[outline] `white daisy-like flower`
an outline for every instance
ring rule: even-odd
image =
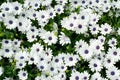
[[[36,38],[37,36],[37,34],[31,31],[28,31],[26,35],[27,39],[29,42],[32,42],[38,39]]]
[[[31,19],[35,20],[37,17],[38,13],[39,12],[33,9],[28,10],[26,11],[27,13],[26,18],[27,16],[30,20]]]
[[[105,23],[106,24],[102,24],[100,30],[102,35],[110,34],[110,33],[112,30],[111,26],[109,24]]]
[[[98,36],[98,40],[102,43],[100,44],[104,44],[105,40],[105,37],[103,36]]]
[[[53,77],[56,78],[54,80],[66,80],[66,76],[65,72],[61,72]],[[60,79],[58,79],[58,78],[59,78]]]
[[[115,59],[111,56],[113,55],[107,54],[106,54],[104,59],[103,62],[103,66],[107,68],[110,68],[114,66],[115,62]]]
[[[98,40],[92,40],[94,41],[90,42],[90,46],[92,50],[93,49],[94,54],[100,54],[102,50],[104,50],[103,44],[100,44],[102,43]]]
[[[48,63],[46,62],[39,62],[37,65],[38,69],[43,72],[46,71],[47,71],[48,67]]]
[[[0,9],[2,9],[3,12],[11,13],[13,11],[13,7],[11,3],[9,2],[5,3],[7,2],[5,2],[1,4]]]
[[[55,9],[56,13],[60,14],[63,13],[64,9],[63,6],[59,5],[56,5],[54,9]]]
[[[67,0],[56,0],[56,2],[60,5],[64,6],[67,2]]]
[[[44,6],[49,6],[52,2],[52,0],[40,0],[41,5]]]
[[[93,57],[93,52],[91,48],[91,46],[90,48],[87,44],[85,47],[85,45],[80,49],[79,53],[81,57],[82,56],[83,59],[87,60],[91,59],[92,55]]]
[[[76,40],[75,46],[75,50],[78,54],[80,51],[80,49],[82,49],[84,45],[88,45],[85,41],[81,40],[77,41]]]
[[[3,74],[4,70],[4,69],[1,65],[0,67],[0,76]]]
[[[52,8],[51,8],[47,10],[48,15],[49,13],[49,18],[53,18],[52,19],[56,16],[56,13],[54,9]]]
[[[42,54],[43,50],[43,46],[41,44],[37,43],[33,44],[31,48],[31,52],[38,55]]]
[[[80,20],[82,24],[87,25],[90,19],[90,16],[91,10],[87,9],[85,9],[81,11],[80,10],[79,19]]]
[[[12,46],[17,48],[20,47],[21,41],[17,39],[14,39],[12,42]]]
[[[2,46],[3,48],[7,47],[9,47],[7,48],[12,47],[12,41],[8,39],[3,39],[2,42]]]
[[[60,43],[63,47],[64,44],[70,44],[71,43],[70,38],[66,36],[62,31],[60,36],[59,34],[59,36]]]
[[[73,55],[71,54],[67,54],[64,59],[64,62],[66,66],[75,66],[75,65],[78,61],[78,56]]]
[[[114,80],[114,78],[115,78],[120,75],[120,71],[115,67],[113,67],[109,68],[107,71],[106,69],[106,74],[109,79]]]
[[[49,32],[45,33],[41,38],[45,41],[43,42],[48,43],[48,45],[51,45],[56,43],[57,41],[57,36],[53,33],[55,32]]]
[[[90,14],[90,19],[89,23],[92,24],[94,24],[95,25],[98,21],[100,17],[100,15],[96,14]]]
[[[81,80],[81,76],[80,72],[76,71],[72,71],[72,73],[70,79],[71,80]]]
[[[26,65],[25,61],[17,61],[16,63],[16,67],[17,69],[21,69],[25,67]]]
[[[81,80],[89,80],[89,78],[90,74],[86,71],[85,71],[81,73]]]
[[[90,69],[94,72],[95,71],[101,71],[102,67],[102,62],[100,60],[96,59],[91,59],[90,63],[89,61],[89,65]]]
[[[43,22],[48,20],[49,19],[49,15],[47,11],[45,10],[40,10],[37,14],[37,19],[39,22]]]
[[[7,29],[14,29],[18,26],[16,26],[17,20],[15,17],[12,16],[8,16],[4,18],[4,24],[5,24]]]
[[[65,72],[67,70],[67,66],[63,64],[60,64],[60,66],[58,66],[58,70],[61,74],[61,72]]]
[[[69,16],[69,18],[71,18],[77,21],[79,18],[79,14],[78,14],[74,12],[75,13],[71,13]]]
[[[117,40],[114,38],[110,39],[108,42],[109,46],[114,47],[117,45]]]
[[[87,25],[83,24],[82,22],[78,20],[76,23],[75,27],[75,31],[77,34],[81,34],[79,33],[83,34],[87,32],[88,30]]]
[[[45,57],[48,61],[51,60],[52,56],[53,58],[52,52],[53,54],[52,49],[48,48],[45,48],[45,51],[43,53],[47,56]],[[41,56],[42,56],[42,55],[41,54]]]
[[[55,66],[55,65],[50,63],[48,66],[47,71],[46,72],[51,75],[51,76],[56,75],[58,74],[58,70]]]
[[[76,0],[69,0],[72,7],[76,8],[80,6],[80,2],[82,1]]]
[[[100,28],[98,24],[94,24],[96,25],[93,25],[89,27],[92,34],[94,35],[99,33],[99,28]]]
[[[30,5],[32,9],[38,9],[40,6],[40,0],[31,0]]]
[[[16,1],[17,2],[13,2],[12,4],[13,8],[13,14],[16,14],[14,15],[19,14],[22,12],[22,5]]]
[[[23,32],[24,33],[30,29],[31,25],[31,21],[28,19],[24,17],[19,17],[17,21],[17,25],[16,25],[19,31]]]
[[[24,51],[23,52],[21,51],[17,53],[14,55],[15,60],[20,61],[28,61],[28,52]]]
[[[115,60],[116,61],[120,60],[120,48],[112,47],[113,48],[109,48],[107,53],[111,55],[113,59],[114,57]]]
[[[76,25],[77,27],[77,25],[76,21],[72,18],[69,18],[68,17],[64,18],[61,22],[62,27],[63,27],[69,30],[73,30],[74,32]]]
[[[59,59],[59,56],[56,56],[55,58],[54,56],[51,62],[52,65],[53,63],[55,67],[59,67],[62,63],[63,65],[63,61],[60,57]]]
[[[111,5],[112,4],[108,3],[102,6],[102,8],[103,12],[108,12],[110,10],[111,6]]]
[[[23,80],[27,80],[28,76],[28,75],[27,71],[21,70],[18,72],[18,75],[19,79]]]
[[[32,52],[28,55],[29,61],[28,59],[28,64],[37,64],[39,60],[39,58],[38,54],[32,53]]]
[[[97,72],[92,75],[90,80],[102,80],[102,78],[99,72]]]
[[[3,57],[10,58],[12,57],[14,53],[13,54],[12,48],[9,48],[5,47],[7,48],[2,48],[2,51]]]

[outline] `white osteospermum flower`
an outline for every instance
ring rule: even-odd
[[[34,10],[35,9],[31,9],[26,11],[27,12],[26,16],[30,19],[31,19],[35,20],[37,17],[38,11]]]
[[[108,12],[109,11],[111,7],[110,3],[108,3],[102,6],[103,13],[104,12]]]
[[[55,9],[56,13],[60,14],[63,13],[64,9],[63,6],[59,5],[56,5],[54,9]]]
[[[115,60],[116,61],[120,60],[120,48],[113,47],[108,49],[108,54],[110,54]]]
[[[93,49],[94,54],[100,54],[102,50],[104,50],[103,44],[100,44],[102,43],[98,40],[94,40],[90,42],[90,46],[92,50]]]
[[[30,29],[31,25],[31,21],[28,19],[24,17],[19,17],[17,22],[17,26],[18,30],[24,33]]]
[[[99,25],[92,25],[91,27],[90,25],[90,30],[93,35],[96,34],[100,33],[99,32],[99,27],[100,29]]]
[[[31,52],[39,55],[40,54],[43,52],[43,46],[41,44],[37,43],[35,44],[33,44],[31,48]]]
[[[13,8],[13,14],[16,14],[14,15],[19,14],[22,12],[22,5],[16,1],[17,2],[13,2],[12,4]]]
[[[14,57],[16,59],[14,60],[21,61],[28,61],[28,52],[24,51],[25,52],[19,51],[21,52],[16,53]]]
[[[30,5],[32,9],[38,9],[40,6],[40,0],[31,0]]]
[[[76,71],[72,71],[72,73],[70,79],[71,80],[81,80],[81,76],[80,72]]]
[[[98,40],[102,43],[100,44],[104,44],[105,40],[105,37],[103,36],[98,36]]]
[[[87,32],[88,30],[87,25],[83,24],[82,22],[78,20],[76,23],[75,27],[75,31],[77,34],[81,34],[79,33],[83,34]]]
[[[102,80],[102,78],[99,72],[97,72],[92,75],[90,80]]]
[[[4,57],[9,58],[11,58],[12,57],[14,53],[13,54],[12,48],[9,48],[5,47],[7,48],[2,48],[2,52],[4,53],[2,53]]]
[[[17,61],[16,63],[16,67],[17,69],[21,69],[25,67],[26,65],[25,61]]]
[[[3,74],[4,70],[4,69],[1,65],[0,67],[0,76]]]
[[[0,6],[0,10],[1,8],[3,12],[11,13],[13,10],[12,4],[9,2],[5,3],[7,2],[1,4],[3,5]]]
[[[48,45],[51,45],[56,43],[57,41],[57,36],[53,33],[55,32],[49,32],[45,33],[41,38],[45,41],[43,42],[48,43]]]
[[[70,44],[71,43],[70,38],[66,36],[62,31],[60,36],[59,34],[60,44],[62,44],[62,46],[65,44]]]
[[[21,41],[17,39],[15,39],[12,41],[12,45],[17,48],[20,47]]]
[[[41,5],[44,6],[49,6],[52,2],[52,0],[40,0]]]
[[[60,5],[64,6],[67,2],[67,0],[56,0],[56,2]]]
[[[106,54],[103,62],[103,66],[107,68],[110,68],[114,66],[115,62],[115,59],[111,56],[113,55],[107,54]]]
[[[12,41],[8,39],[3,39],[2,42],[2,47],[4,48],[9,47],[7,48],[12,47]]]
[[[100,60],[96,59],[92,59],[89,63],[91,63],[89,65],[90,69],[94,72],[95,71],[101,71],[102,67],[102,64]]]
[[[95,14],[90,14],[90,19],[89,23],[92,24],[96,24],[98,21],[100,17],[99,15]]]
[[[61,22],[62,27],[63,27],[69,30],[73,30],[74,32],[76,25],[77,27],[77,24],[75,20],[71,18],[66,18],[68,17],[64,18]]]
[[[52,8],[51,8],[47,10],[48,15],[49,13],[49,18],[53,18],[52,19],[56,16],[56,13],[54,9]]]
[[[27,38],[29,42],[32,42],[38,39],[36,38],[37,36],[37,34],[31,31],[28,31],[26,35]]]
[[[87,60],[91,59],[92,55],[93,55],[93,53],[91,49],[88,45],[86,45],[82,47],[79,52],[80,56],[82,56],[83,59]]]
[[[85,41],[81,40],[77,41],[76,40],[75,46],[75,50],[78,54],[80,51],[80,49],[82,49],[84,45],[88,45]]]
[[[108,42],[109,46],[114,47],[117,45],[117,40],[114,38],[110,39]]]
[[[75,66],[75,65],[78,61],[78,56],[76,54],[76,56],[71,54],[67,54],[64,59],[64,62],[66,66]]]
[[[105,23],[106,24],[102,24],[100,30],[102,35],[110,34],[110,33],[112,30],[111,26],[109,24]]]
[[[37,14],[37,20],[40,22],[44,22],[45,20],[45,22],[49,19],[49,15],[47,11],[45,10],[40,10]]]
[[[58,69],[55,67],[56,66],[50,63],[48,66],[48,67],[46,72],[52,76],[58,74]]]
[[[16,26],[17,20],[15,17],[11,16],[6,16],[8,17],[4,18],[4,24],[5,24],[7,29],[14,29],[18,26]]]
[[[39,60],[39,55],[35,53],[30,53],[28,57],[29,57],[28,64],[37,64]]]
[[[21,70],[18,72],[18,75],[19,79],[23,80],[27,80],[28,76],[28,75],[27,71]]]
[[[81,80],[89,80],[89,78],[90,74],[86,71],[85,71],[81,73]]]
[[[48,65],[48,63],[46,62],[39,62],[37,65],[38,69],[41,71],[47,71]]]
[[[115,67],[110,67],[112,68],[109,68],[106,72],[107,77],[112,80],[115,80],[113,79],[120,75],[120,71]]]

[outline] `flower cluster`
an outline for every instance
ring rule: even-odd
[[[120,40],[119,36],[120,36],[120,0],[24,0],[20,0],[20,2],[16,1],[10,2],[3,2],[0,6],[0,80],[57,80],[120,80]]]

